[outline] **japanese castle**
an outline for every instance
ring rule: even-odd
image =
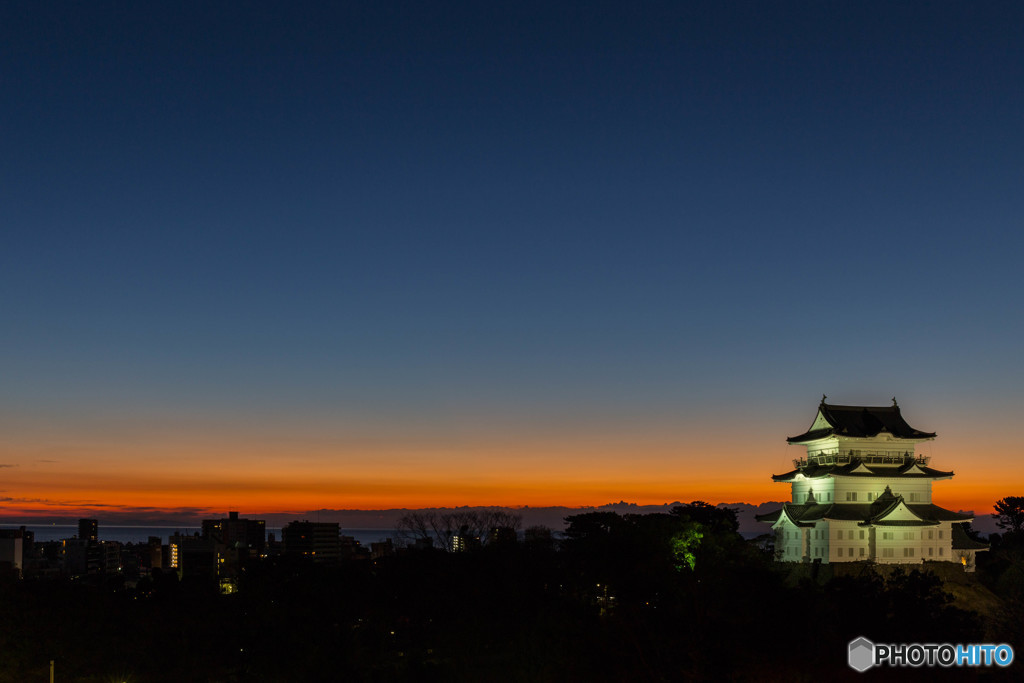
[[[894,398],[892,406],[873,407],[826,404],[824,395],[812,425],[805,433],[787,439],[788,443],[805,447],[807,455],[793,460],[794,470],[772,477],[774,481],[792,484],[792,500],[775,512],[758,516],[759,521],[770,523],[776,535],[776,558],[786,562],[839,562],[920,563],[924,560],[958,562],[973,571],[975,553],[988,547],[969,538],[962,523],[971,521],[973,516],[949,511],[932,503],[932,481],[951,479],[955,473],[930,468],[929,457],[915,454],[915,445],[935,439],[936,433],[917,430],[906,423]]]

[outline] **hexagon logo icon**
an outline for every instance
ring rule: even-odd
[[[864,672],[874,665],[874,644],[862,636],[849,643],[848,652],[848,662],[850,667],[860,672]]]

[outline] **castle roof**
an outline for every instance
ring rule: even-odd
[[[969,537],[963,524],[952,524],[952,548],[955,550],[988,550],[990,545],[975,540]]]
[[[907,504],[901,496],[895,496],[888,491],[873,502],[860,504],[848,503],[810,503],[799,505],[785,502],[780,510],[762,515],[756,515],[757,521],[775,524],[783,514],[798,526],[812,526],[818,521],[824,520],[837,521],[857,521],[863,526],[935,526],[944,521],[961,522],[972,520],[972,516],[951,511],[932,504]]]
[[[941,471],[921,464],[910,458],[906,459],[901,466],[882,466],[865,464],[861,460],[854,458],[849,463],[838,465],[815,465],[811,464],[780,475],[772,475],[772,479],[777,482],[789,482],[795,480],[798,474],[811,479],[830,477],[875,478],[924,479],[922,478],[939,479],[950,478],[955,475],[953,471]]]
[[[892,406],[849,406],[826,404],[823,399],[818,408],[818,413],[810,429],[802,434],[786,439],[791,444],[803,443],[833,436],[858,437],[873,437],[884,431],[897,438],[906,439],[925,439],[934,438],[936,434],[918,430],[910,426],[902,417],[899,406],[894,401]]]

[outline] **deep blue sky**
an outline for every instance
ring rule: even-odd
[[[770,422],[772,443],[807,426],[822,391],[838,402],[884,402],[897,393],[935,430],[969,404],[973,421],[1017,416],[1024,405],[1021,370],[1024,140],[1024,7],[1017,3],[364,3],[27,3],[0,5],[0,423],[29,441],[48,430],[79,432],[106,419],[170,420],[288,433],[304,424],[377,426],[382,430],[531,432],[700,425],[707,416],[743,415]]]

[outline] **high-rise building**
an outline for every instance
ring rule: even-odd
[[[168,548],[169,556],[163,564],[165,569],[177,569],[180,576],[201,576],[216,577],[218,573],[218,567],[219,555],[217,542],[210,538],[200,536],[198,533],[191,535],[176,533],[169,537]]]
[[[78,539],[80,540],[96,542],[98,541],[98,520],[94,519],[87,519],[83,518],[78,520]]]
[[[283,553],[287,555],[307,557],[318,563],[339,564],[341,554],[340,535],[340,525],[336,523],[324,522],[325,523],[304,521],[293,521],[282,529]]]
[[[962,525],[973,516],[948,510],[932,503],[932,482],[951,479],[955,473],[931,468],[929,457],[915,453],[916,444],[933,440],[937,434],[912,428],[904,419],[895,399],[890,407],[827,405],[824,396],[809,430],[787,440],[789,444],[805,448],[806,454],[793,460],[794,470],[772,477],[774,481],[791,484],[792,500],[777,511],[759,516],[757,520],[771,524],[776,536],[776,554],[780,561],[829,563],[867,561],[883,563],[920,563],[924,560],[958,562],[973,570],[975,553],[988,547],[969,538]]]
[[[24,530],[0,529],[0,571],[7,570],[20,578],[22,572],[24,556]]]
[[[202,520],[202,533],[203,537],[212,539],[230,549],[248,549],[260,554],[264,554],[266,547],[266,529],[265,520],[259,520],[240,518],[238,511],[229,511],[229,517],[216,520]]]

